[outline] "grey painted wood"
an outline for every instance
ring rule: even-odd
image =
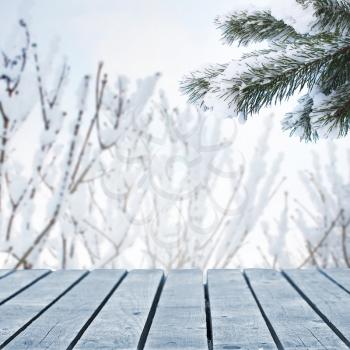
[[[350,293],[350,269],[348,268],[332,268],[328,269],[322,269],[322,272],[329,276],[332,279]]]
[[[82,336],[74,349],[89,349],[93,350],[98,349],[136,349],[145,328],[152,305],[163,278],[163,272],[160,270],[132,270],[126,277]]]
[[[54,302],[71,286],[83,276],[87,272],[80,270],[69,270],[65,271],[61,270],[50,274],[28,288],[4,304],[0,306],[0,348],[6,344],[11,339],[19,333],[30,322]]]
[[[347,342],[350,348],[350,295],[318,271],[309,269],[307,270],[286,270],[285,273],[293,282],[305,296],[319,311],[323,315],[327,318],[336,331],[340,332]]]
[[[95,270],[86,277],[53,305],[13,340],[7,345],[6,349],[18,350],[29,349],[54,349],[58,350],[67,349],[75,339],[83,328],[90,320],[94,316],[94,312],[99,309],[104,300],[114,289],[125,273],[125,270]]]
[[[19,270],[12,273],[5,278],[0,278],[0,305],[4,303],[12,297],[21,292],[25,288],[31,285],[50,272],[49,270]]]
[[[13,270],[5,269],[0,269],[0,279],[5,277],[10,274]]]
[[[298,348],[305,349],[343,349],[348,348],[338,337],[323,321],[291,285],[287,281],[278,271],[259,269],[246,270],[246,272],[249,282],[267,318],[284,349],[294,349]]]
[[[188,350],[193,349],[208,349],[207,339],[204,289],[202,272],[199,270],[174,270],[169,273],[159,301],[158,306],[146,342],[145,349],[150,350],[159,349],[163,350],[174,349]]]
[[[224,349],[265,349],[278,349],[266,324],[255,300],[242,274],[239,270],[208,270],[208,291],[212,326],[213,350]]]

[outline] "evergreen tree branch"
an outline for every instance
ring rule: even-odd
[[[313,0],[312,4],[315,10],[315,15],[317,19],[316,23],[314,24],[313,29],[325,31],[337,31],[343,34],[349,33],[350,27],[350,5],[349,1],[343,0]]]
[[[240,46],[265,40],[269,41],[268,49],[250,52],[242,55],[240,60],[236,60],[224,65],[214,66],[201,72],[197,71],[183,81],[182,90],[190,96],[190,101],[195,102],[206,108],[220,108],[217,102],[220,101],[232,110],[232,114],[239,115],[246,119],[249,115],[257,113],[263,108],[287,99],[305,89],[307,93],[299,101],[298,107],[292,112],[288,113],[282,124],[282,128],[298,135],[303,140],[314,141],[321,137],[333,135],[339,137],[344,136],[349,132],[350,109],[350,34],[350,0],[295,0],[309,11],[311,5],[314,12],[314,19],[311,33],[300,34],[291,26],[271,15],[270,11],[256,11],[252,13],[245,11],[237,12],[216,21],[222,32],[223,38],[229,45],[236,41]]]
[[[286,118],[283,120],[282,125],[283,130],[289,130],[291,135],[296,134],[303,140],[308,141],[317,141],[321,132],[323,137],[329,137],[330,134],[335,134],[336,137],[342,137],[348,134],[350,126],[350,84],[345,84],[326,96],[323,92],[316,92],[312,97],[308,94],[304,95],[299,101],[297,108],[292,112],[287,114]]]
[[[312,110],[313,101],[309,94],[307,94],[298,99],[298,105],[293,112],[287,114],[282,123],[282,129],[285,131],[290,131],[291,136],[295,134],[300,137],[301,140],[310,141],[316,141],[318,138],[318,133],[313,127],[311,123],[310,114]]]
[[[216,78],[226,70],[227,64],[218,64],[220,65],[212,66],[208,67],[201,71],[192,72],[189,76],[185,77],[181,84],[181,89],[183,93],[187,94],[191,103],[198,103],[202,106],[205,107],[203,103],[203,97],[207,94],[211,87],[212,80]]]
[[[310,90],[316,85],[329,80],[334,84],[335,82],[330,79],[340,67],[339,62],[350,61],[350,38],[345,38],[343,41],[330,39],[314,41],[311,37],[305,40],[298,41],[298,44],[288,45],[282,52],[275,55],[266,56],[263,61],[247,62],[247,69],[237,77],[232,78],[232,87],[226,91],[224,96],[230,98],[230,103],[236,105],[236,111],[243,112],[245,116],[259,112],[261,108],[279,102],[292,96],[297,90],[301,91],[305,86]]]
[[[324,129],[325,136],[331,133],[335,133],[337,137],[342,137],[347,135],[350,125],[350,82],[338,88],[328,95],[324,95],[316,102],[314,97],[314,105],[310,114],[311,121],[315,128]]]
[[[288,25],[283,20],[278,20],[272,16],[270,12],[266,11],[257,11],[253,13],[249,13],[245,10],[240,12],[236,12],[223,18],[217,17],[216,22],[218,27],[222,32],[222,39],[231,46],[236,40],[239,45],[245,46],[253,42],[260,42],[266,40],[282,42],[301,37],[292,26]]]

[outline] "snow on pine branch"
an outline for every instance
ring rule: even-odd
[[[303,34],[309,34],[316,20],[315,13],[315,9],[310,1],[303,1],[287,0],[283,1],[269,0],[262,0],[260,1],[250,1],[238,2],[231,5],[235,8],[231,13],[222,15],[217,17],[217,22],[223,30],[227,27],[223,23],[241,18],[241,22],[243,19],[244,27],[254,26],[254,30],[260,29],[264,31],[269,30],[265,27],[272,25],[280,25],[283,27],[277,27],[291,31],[291,27],[296,33]],[[261,18],[255,17],[255,13],[262,14]],[[245,28],[240,28],[240,30],[245,30]],[[268,37],[262,39],[268,39]],[[276,23],[277,21],[281,23]]]
[[[347,34],[350,26],[346,18],[350,18],[350,5],[340,0],[294,1],[274,2],[263,5],[250,7],[246,4],[244,9],[222,17],[217,20],[223,39],[231,45],[235,43],[249,45],[250,52],[243,54],[240,58],[224,64],[214,64],[191,74],[183,80],[182,89],[189,96],[189,100],[207,109],[215,110],[224,117],[239,117],[241,121],[247,119],[249,115],[256,114],[263,108],[278,104],[301,92],[307,92],[293,112],[283,121],[283,129],[288,130],[293,134],[297,134],[304,140],[315,140],[319,137],[341,137],[347,134],[350,120],[348,104],[350,97],[346,95],[350,73],[347,62],[350,58],[350,40]],[[311,102],[313,91],[316,86],[329,99],[337,99],[334,105],[325,107],[316,100]],[[255,51],[253,44],[261,41],[265,42],[265,49]],[[339,20],[331,20],[335,14],[339,15]]]

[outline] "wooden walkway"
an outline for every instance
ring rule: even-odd
[[[350,270],[343,269],[317,270],[289,270],[281,272],[270,270],[250,269],[243,272],[236,270],[210,270],[205,278],[200,270],[173,270],[166,277],[161,270],[135,270],[128,272],[121,270],[95,270],[91,272],[79,270],[70,270],[53,272],[46,270],[0,271],[0,348],[23,350],[28,349],[145,349],[149,350],[190,349],[350,349]]]

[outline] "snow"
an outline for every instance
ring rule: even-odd
[[[14,179],[10,184],[10,189],[11,197],[14,203],[18,203],[18,202],[20,198],[23,194],[26,188],[27,184],[27,179],[23,176],[22,172],[17,169],[20,167],[17,167],[16,175],[10,173],[11,178]],[[12,171],[15,171],[16,167],[14,167]]]
[[[315,20],[314,14],[314,10],[310,2],[307,6],[303,6],[294,0],[285,0],[283,1],[271,1],[271,14],[276,18],[283,21],[287,24],[293,27],[298,33],[303,34],[308,34],[311,32],[311,28]]]
[[[104,144],[108,144],[106,145],[112,144],[116,141],[119,133],[115,130],[111,128],[106,129],[102,130],[101,133],[101,138]]]
[[[318,106],[322,104],[326,99],[327,98],[325,94],[323,93],[322,92],[319,86],[315,85],[313,88],[309,93],[310,96],[313,100],[314,105]]]
[[[158,73],[154,75],[137,81],[137,89],[134,93],[130,98],[130,104],[135,107],[133,107],[133,113],[137,114],[141,112],[150,98],[154,92],[155,87],[161,75],[162,74]]]
[[[76,92],[77,100],[76,98],[78,111],[86,112],[87,105],[86,100],[89,89],[88,89],[90,81],[91,78],[88,76],[86,76],[82,79],[81,79],[80,83]],[[72,122],[72,127],[74,127],[74,122]]]
[[[227,102],[222,100],[223,99],[218,98],[216,94],[209,91],[205,96],[203,100],[206,107],[211,108],[214,114],[219,115],[220,115],[224,118],[235,117],[236,114],[233,109]]]

